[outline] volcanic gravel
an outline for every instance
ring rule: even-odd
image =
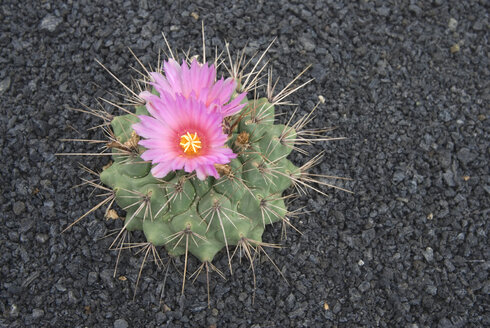
[[[0,327],[13,327],[490,327],[488,220],[490,184],[489,173],[489,6],[487,1],[405,1],[200,1],[19,1],[3,0],[0,4],[0,191]],[[121,101],[124,89],[96,62],[96,58],[128,85],[141,69],[127,47],[146,65],[157,65],[159,51],[166,48],[162,30],[173,49],[201,53],[201,20],[205,25],[208,59],[229,42],[232,55],[244,48],[247,56],[263,50],[277,37],[265,60],[269,60],[275,77],[281,77],[278,89],[309,65],[313,65],[298,82],[316,79],[288,99],[296,104],[300,115],[309,112],[321,96],[326,100],[317,110],[311,127],[337,127],[328,135],[348,139],[317,143],[308,149],[310,157],[325,151],[325,160],[312,172],[347,177],[353,180],[325,180],[355,193],[320,187],[329,197],[314,192],[298,197],[289,207],[306,211],[292,221],[302,234],[290,229],[280,249],[267,249],[286,281],[264,255],[255,263],[257,286],[253,300],[253,276],[245,258],[233,260],[233,276],[228,273],[226,252],[222,251],[215,262],[228,279],[210,274],[211,303],[208,309],[205,274],[187,282],[184,297],[180,293],[184,259],[177,259],[167,272],[148,260],[133,301],[134,288],[144,253],[122,252],[116,277],[112,276],[118,253],[107,249],[113,237],[104,238],[122,223],[103,219],[103,210],[97,210],[62,235],[62,230],[100,200],[89,186],[72,188],[91,176],[79,167],[79,163],[100,172],[108,157],[61,157],[54,153],[99,151],[98,145],[64,142],[63,138],[103,138],[101,130],[88,130],[102,121],[68,108],[97,108],[99,96]],[[281,225],[267,228],[264,241],[281,244]],[[282,107],[280,120],[285,121],[296,107]],[[298,165],[305,163],[309,157],[296,153],[290,157]],[[196,270],[200,264],[191,257],[188,272]],[[117,109],[102,103],[105,109],[118,114]]]

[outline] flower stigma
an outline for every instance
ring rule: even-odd
[[[201,143],[200,139],[197,135],[197,132],[194,132],[193,136],[190,132],[187,132],[187,133],[181,136],[180,145],[184,151],[184,153],[190,155],[194,155],[198,153],[199,149],[201,149]]]

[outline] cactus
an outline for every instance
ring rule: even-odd
[[[129,231],[142,230],[148,242],[155,246],[163,246],[171,256],[183,255],[186,249],[182,239],[176,237],[182,234],[188,234],[194,237],[192,242],[187,245],[188,251],[203,262],[211,262],[216,254],[224,247],[238,244],[240,240],[247,239],[254,245],[262,243],[262,234],[266,225],[286,219],[287,210],[282,193],[292,185],[294,177],[299,175],[300,169],[286,158],[293,149],[296,135],[294,128],[284,125],[274,124],[274,106],[265,98],[248,100],[243,110],[229,121],[239,120],[236,129],[230,132],[227,146],[239,155],[228,164],[216,166],[221,178],[209,177],[203,181],[192,175],[179,171],[170,173],[162,179],[153,177],[150,171],[151,165],[138,155],[144,150],[137,142],[139,138],[131,127],[138,119],[130,114],[114,117],[111,123],[112,131],[120,147],[113,147],[113,163],[104,169],[100,176],[102,183],[114,190],[115,201],[126,213],[124,228]],[[136,113],[148,114],[144,106],[136,106]]]
[[[286,191],[293,186],[300,192],[310,188],[323,194],[313,183],[334,187],[328,183],[318,181],[317,177],[336,178],[319,175],[311,175],[306,171],[321,160],[321,153],[299,168],[286,158],[294,150],[303,151],[298,147],[315,141],[332,140],[323,137],[324,130],[304,128],[312,119],[311,113],[299,119],[295,124],[276,124],[276,106],[286,103],[285,98],[308,82],[296,87],[291,86],[303,72],[281,91],[273,96],[274,87],[269,79],[266,97],[245,98],[249,91],[257,89],[263,67],[246,74],[240,70],[240,61],[232,66],[230,79],[213,82],[223,88],[232,86],[233,91],[225,101],[220,98],[222,121],[219,128],[228,138],[220,151],[228,153],[228,159],[202,171],[182,165],[180,169],[160,170],[145,154],[151,141],[139,135],[137,131],[142,131],[143,118],[147,121],[156,111],[151,99],[167,98],[179,105],[195,96],[198,101],[190,100],[194,106],[199,100],[199,91],[186,95],[183,87],[170,90],[169,94],[175,91],[174,99],[165,92],[165,96],[161,94],[162,88],[157,82],[162,79],[152,73],[148,78],[152,87],[131,100],[135,104],[132,109],[125,109],[126,114],[114,116],[102,111],[92,111],[96,116],[105,119],[104,130],[110,139],[105,148],[111,152],[112,162],[105,166],[99,177],[104,187],[89,181],[92,186],[109,192],[109,197],[97,205],[74,223],[103,205],[108,204],[106,218],[114,201],[125,212],[124,225],[113,244],[123,248],[125,234],[134,231],[142,231],[146,239],[147,253],[152,250],[155,257],[156,248],[164,248],[170,257],[185,256],[183,292],[187,267],[187,258],[190,253],[201,261],[208,271],[210,267],[220,273],[211,263],[217,254],[225,248],[231,272],[231,258],[230,247],[235,246],[243,249],[253,268],[254,257],[251,253],[263,250],[263,246],[275,246],[262,241],[262,235],[267,225],[282,222],[285,227],[293,213],[288,211],[285,201],[289,197]],[[188,131],[181,144],[186,150],[192,145],[195,154],[202,146],[196,132]],[[168,61],[169,69],[181,70],[175,63]],[[201,64],[202,71],[212,69]],[[208,95],[207,102],[217,102]],[[190,70],[197,64],[193,61]],[[213,94],[210,90],[201,93]],[[165,152],[156,155],[165,157]],[[187,64],[181,64],[184,71]]]

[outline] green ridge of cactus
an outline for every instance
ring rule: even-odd
[[[137,115],[127,114],[114,117],[111,123],[113,136],[120,146],[113,148],[113,163],[100,174],[101,182],[114,190],[115,201],[126,213],[124,228],[130,231],[141,230],[149,243],[155,246],[163,246],[171,256],[179,256],[188,251],[203,262],[211,262],[217,253],[228,246],[239,244],[240,240],[245,239],[252,244],[262,243],[262,235],[266,225],[285,220],[287,210],[283,195],[284,191],[292,185],[294,176],[301,170],[286,158],[293,151],[296,132],[292,127],[275,123],[275,107],[265,98],[248,100],[241,112],[242,118],[230,135],[227,144],[239,156],[227,164],[219,167],[220,179],[209,177],[203,181],[191,174],[180,171],[171,173],[162,179],[154,178],[150,172],[151,164],[144,161],[139,156],[145,149],[137,144],[138,139],[131,126],[138,121]],[[135,114],[148,114],[144,106],[136,106]],[[233,119],[237,119],[241,114],[237,114]]]

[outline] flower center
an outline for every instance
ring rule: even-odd
[[[199,149],[201,149],[201,143],[200,139],[197,135],[197,132],[194,132],[193,136],[190,132],[187,132],[187,133],[181,136],[180,145],[184,151],[184,153],[190,155],[194,155],[198,153]]]

